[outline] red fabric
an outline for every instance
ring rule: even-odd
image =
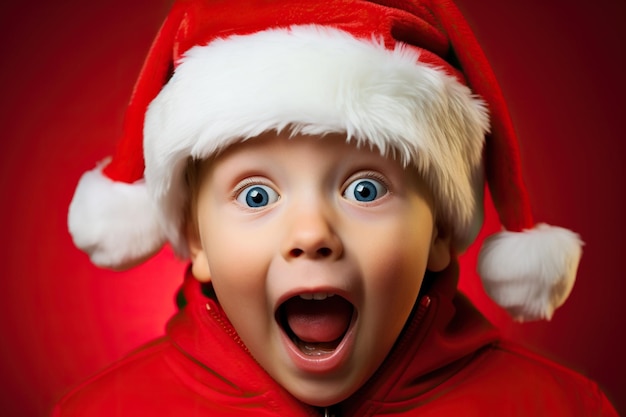
[[[456,291],[457,265],[437,276],[422,295],[412,316],[394,349],[378,371],[362,389],[342,403],[330,408],[331,415],[340,416],[492,416],[618,416],[594,383],[571,371],[518,347],[499,340],[497,332],[468,301]],[[256,363],[248,353],[216,302],[205,294],[200,284],[188,275],[182,289],[188,304],[169,322],[166,336],[142,348],[70,392],[55,408],[54,417],[177,416],[323,416],[325,411],[300,403],[274,382]]]
[[[173,7],[154,40],[141,70],[126,110],[123,131],[112,160],[103,170],[106,176],[112,180],[131,184],[143,178],[144,167],[143,150],[143,130],[145,113],[150,102],[156,97],[171,75],[171,58],[174,45],[175,35],[179,30],[180,23],[186,10],[177,3]]]

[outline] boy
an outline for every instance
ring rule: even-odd
[[[491,325],[456,290],[458,270],[455,257],[473,241],[482,221],[482,192],[485,174],[506,230],[490,239],[481,252],[480,271],[489,294],[519,320],[549,318],[571,291],[581,249],[578,235],[558,227],[533,225],[518,167],[516,145],[506,110],[484,57],[458,11],[449,2],[284,1],[262,2],[177,1],[158,35],[138,81],[129,109],[125,131],[115,158],[82,177],[70,208],[69,225],[75,241],[98,265],[122,269],[144,261],[167,241],[192,264],[183,286],[184,306],[168,325],[167,336],[143,348],[70,393],[58,406],[54,415],[388,415],[616,415],[596,386],[582,377],[500,340]]]

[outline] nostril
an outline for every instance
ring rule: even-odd
[[[315,255],[316,257],[325,258],[330,256],[334,252],[329,248],[325,247],[321,247],[323,248],[320,248],[315,251]],[[301,256],[305,253],[305,251],[299,248],[295,248],[289,251],[289,253],[290,257],[295,258],[297,258]]]
[[[326,247],[323,247],[319,249],[318,248],[317,252],[320,256],[325,257],[326,257],[330,256],[332,252],[331,249]]]
[[[305,252],[301,249],[297,248],[290,250],[290,255],[295,258],[296,258],[302,255]]]

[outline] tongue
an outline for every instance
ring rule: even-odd
[[[340,296],[333,296],[322,300],[306,300],[299,297],[295,297],[287,301],[285,305],[285,312],[288,325],[296,336],[304,342],[311,342],[318,343],[331,342],[336,340],[343,336],[350,323],[352,314],[352,305]]]

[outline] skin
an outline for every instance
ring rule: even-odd
[[[315,406],[328,406],[346,399],[367,381],[381,364],[397,339],[416,301],[426,269],[439,272],[450,263],[450,240],[439,234],[435,225],[431,195],[415,171],[368,148],[358,148],[340,135],[287,137],[283,134],[267,133],[232,147],[206,163],[200,173],[195,210],[196,228],[189,234],[194,276],[202,282],[212,282],[219,302],[253,357],[275,380],[299,400]],[[279,304],[291,295],[319,291],[334,292],[351,301],[357,311],[353,327],[354,342],[341,366],[322,372],[303,371],[287,352],[284,333],[275,316]],[[355,186],[364,180],[379,194],[371,201],[359,201]],[[250,207],[245,198],[254,194],[254,186],[261,186],[269,198],[259,207]]]

